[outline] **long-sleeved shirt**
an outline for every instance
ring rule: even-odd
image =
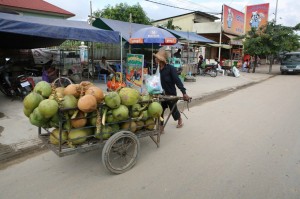
[[[172,95],[176,96],[177,94],[175,85],[179,88],[182,93],[182,94],[186,94],[186,89],[185,89],[183,84],[178,76],[176,69],[176,68],[171,65],[167,64],[166,64],[163,69],[160,70],[160,76],[162,88],[164,89],[166,95]]]

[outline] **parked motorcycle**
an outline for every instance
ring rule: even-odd
[[[34,86],[34,82],[32,78],[28,78],[28,77],[24,75],[20,75],[15,78],[11,77],[9,72],[8,70],[11,65],[10,58],[6,58],[5,60],[6,60],[4,65],[0,66],[0,91],[5,95],[11,97],[18,96],[22,98],[22,99],[33,90]]]
[[[42,70],[37,68],[32,68],[24,67],[25,73],[26,76],[33,77],[37,77],[42,76]]]

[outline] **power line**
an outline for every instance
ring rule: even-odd
[[[149,0],[145,0],[145,1],[161,5],[174,8],[180,9],[184,10],[197,12],[197,11],[201,12],[203,11],[189,9],[176,6],[166,4],[162,3]],[[202,12],[204,13],[211,14],[215,14],[216,15],[221,13],[218,12]]]

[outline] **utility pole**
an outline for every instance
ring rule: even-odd
[[[276,25],[277,19],[277,12],[278,4],[278,0],[276,0],[276,4],[275,13],[275,21],[274,21]]]
[[[131,38],[132,32],[132,25],[131,27],[132,19],[132,15],[131,12],[129,17],[130,27],[129,38]],[[131,53],[131,46],[129,43],[129,53]]]
[[[94,42],[91,42],[91,58],[92,72],[93,76],[92,79],[94,82],[94,74],[95,70],[94,65]],[[93,21],[92,10],[92,1],[90,0],[90,11],[89,20],[91,26]],[[89,78],[89,70],[90,66],[89,65],[89,61],[88,64],[88,80]]]
[[[218,60],[220,64],[221,62],[221,48],[222,40],[222,36],[223,26],[222,28],[223,24],[223,8],[224,4],[222,7],[221,17],[220,32],[219,44],[220,46],[219,45]]]

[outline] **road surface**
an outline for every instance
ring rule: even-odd
[[[185,110],[188,120],[184,119],[184,126],[181,130],[175,128],[176,122],[171,119],[166,128],[166,132],[161,138],[161,147],[157,148],[150,138],[140,139],[141,147],[140,154],[137,164],[128,172],[118,175],[114,175],[105,170],[101,162],[101,151],[96,151],[59,158],[51,151],[39,154],[19,163],[7,167],[3,166],[0,172],[0,199],[23,198],[37,199],[46,198],[91,198],[138,199],[142,198],[147,199],[177,199],[190,198],[203,199],[281,199],[300,199],[300,105],[299,101],[300,97],[299,87],[300,83],[300,77],[296,75],[287,76],[277,76],[261,83],[237,91],[191,108],[189,112]]]

